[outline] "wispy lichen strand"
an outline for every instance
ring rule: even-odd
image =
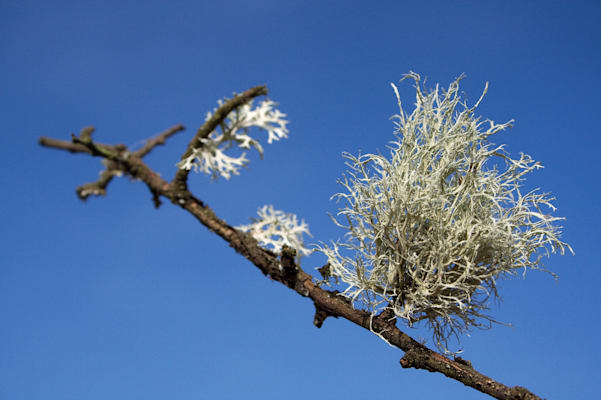
[[[214,179],[221,177],[228,179],[233,175],[238,175],[241,168],[247,165],[249,161],[246,157],[246,153],[236,156],[227,155],[226,151],[235,146],[242,149],[248,149],[255,148],[262,157],[263,149],[260,143],[249,135],[250,128],[256,127],[267,132],[269,144],[282,138],[287,138],[288,133],[286,115],[275,109],[276,103],[266,99],[260,103],[258,107],[252,109],[252,102],[241,106],[229,114],[227,118],[220,126],[221,133],[216,130],[210,133],[208,137],[200,139],[202,145],[193,149],[191,154],[176,165],[181,169],[201,171],[207,174],[211,174]],[[213,116],[209,111],[206,120]],[[220,101],[219,106],[224,102]]]
[[[344,154],[350,169],[340,182],[346,190],[333,196],[346,204],[337,215],[344,220],[336,223],[348,230],[343,240],[319,248],[327,256],[331,272],[346,284],[344,294],[375,314],[388,307],[409,325],[425,320],[432,330],[435,344],[446,351],[449,338],[475,327],[489,327],[494,320],[487,312],[490,298],[498,297],[497,279],[530,269],[545,270],[540,257],[558,251],[562,254],[571,247],[560,240],[560,227],[555,223],[562,219],[551,215],[553,198],[536,190],[524,194],[520,191],[525,175],[543,166],[523,153],[518,159],[511,158],[502,145],[493,145],[488,141],[489,137],[509,127],[512,121],[502,124],[476,117],[474,113],[483,96],[471,107],[461,100],[459,93],[460,76],[445,91],[437,86],[429,92],[422,87],[419,74],[409,73],[403,79],[415,80],[416,96],[415,110],[409,115],[403,110],[396,86],[392,85],[399,103],[399,114],[394,116],[396,140],[390,144],[390,158],[374,154],[358,155]]]

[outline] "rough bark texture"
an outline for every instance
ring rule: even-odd
[[[263,274],[285,285],[313,302],[316,310],[314,321],[315,326],[321,327],[327,317],[344,318],[364,328],[378,333],[390,343],[405,352],[399,363],[404,368],[415,368],[439,373],[498,399],[521,399],[528,400],[540,398],[521,386],[509,387],[474,370],[469,362],[460,358],[452,360],[426,347],[397,328],[394,319],[385,312],[377,316],[372,316],[367,312],[355,309],[352,304],[337,292],[323,289],[313,277],[302,270],[295,262],[295,250],[285,247],[279,255],[260,247],[253,237],[237,230],[218,217],[207,205],[190,193],[187,187],[187,172],[178,171],[171,182],[164,180],[141,160],[158,145],[164,144],[167,138],[184,129],[182,125],[177,125],[155,137],[148,140],[142,149],[131,153],[124,145],[107,145],[94,142],[91,138],[93,127],[83,128],[79,136],[72,135],[72,142],[43,137],[38,141],[42,146],[101,157],[106,160],[106,168],[98,181],[81,186],[76,190],[82,201],[91,195],[105,195],[107,186],[113,177],[119,174],[125,174],[145,183],[151,192],[153,203],[157,208],[161,203],[159,198],[164,197],[193,215],[202,225],[222,238],[236,251],[261,270]],[[182,156],[186,157],[201,138],[205,137],[222,122],[229,112],[257,96],[267,94],[267,90],[263,85],[249,90],[224,103],[198,131]]]

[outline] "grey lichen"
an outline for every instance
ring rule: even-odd
[[[516,160],[504,151],[504,146],[490,144],[489,137],[511,126],[512,121],[502,124],[476,117],[474,113],[484,95],[470,108],[459,96],[460,77],[445,90],[438,87],[428,92],[421,86],[419,74],[411,73],[402,78],[415,80],[416,102],[414,111],[409,115],[403,110],[396,86],[392,85],[397,96],[400,112],[395,117],[397,139],[390,144],[390,157],[373,154],[356,156],[345,154],[350,170],[340,182],[346,191],[333,196],[346,204],[337,214],[345,221],[335,223],[347,229],[344,240],[320,246],[320,251],[327,256],[331,274],[347,285],[343,293],[358,305],[376,313],[387,307],[408,324],[425,320],[433,332],[435,344],[446,351],[448,339],[473,327],[488,327],[495,320],[487,314],[489,299],[498,296],[497,280],[501,277],[532,269],[544,270],[540,257],[556,251],[573,250],[560,239],[560,227],[555,223],[563,218],[550,215],[546,210],[555,210],[550,196],[535,190],[524,194],[520,191],[525,175],[543,166],[524,153]]]

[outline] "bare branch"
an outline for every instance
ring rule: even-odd
[[[90,153],[94,156],[100,156],[107,159],[115,161],[118,157],[119,153],[123,152],[127,150],[126,146],[122,144],[112,145],[104,145],[99,143],[93,142],[91,138],[91,134],[93,131],[93,127],[82,128],[82,130],[79,137],[74,134],[71,134],[73,143],[76,144],[82,145],[88,149]]]
[[[76,144],[71,141],[67,141],[55,139],[47,137],[40,137],[38,142],[41,146],[51,148],[68,151],[72,153],[84,153],[91,154],[91,151],[85,146],[80,144]]]
[[[167,139],[177,133],[186,129],[182,124],[177,124],[154,137],[147,140],[144,146],[140,149],[132,153],[141,158],[142,158],[151,152],[156,146],[160,145],[164,145]]]
[[[77,188],[76,192],[79,198],[83,201],[87,200],[88,197],[92,195],[99,196],[106,196],[106,189],[109,183],[112,181],[113,177],[121,175],[123,173],[117,168],[113,168],[107,167],[107,169],[102,172],[100,177],[97,181],[85,184]]]

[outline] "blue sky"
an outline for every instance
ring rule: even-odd
[[[553,256],[546,263],[561,279],[537,272],[502,282],[503,303],[492,308],[497,319],[514,325],[475,332],[461,341],[465,356],[480,371],[509,385],[523,385],[545,398],[598,398],[601,394],[599,269],[601,81],[601,5],[598,1],[406,2],[256,1],[252,2],[12,1],[0,2],[0,105],[2,120],[0,181],[2,185],[0,275],[0,399],[60,399],[292,399],[340,397],[351,399],[401,397],[481,399],[486,396],[438,374],[403,369],[397,364],[403,353],[347,322],[328,319],[321,330],[312,326],[313,304],[269,280],[181,210],[168,204],[155,211],[145,186],[123,179],[112,183],[107,197],[82,203],[75,197],[75,186],[95,180],[101,166],[98,160],[40,148],[35,142],[41,134],[65,139],[86,125],[95,124],[97,141],[132,145],[179,122],[189,129],[147,158],[150,165],[169,179],[187,142],[218,99],[263,83],[290,121],[290,139],[265,146],[264,160],[252,154],[250,168],[231,180],[214,182],[202,175],[191,176],[191,189],[230,224],[244,224],[265,203],[298,215],[308,222],[315,241],[329,241],[343,234],[326,215],[337,210],[330,196],[341,188],[335,182],[345,170],[342,152],[383,152],[392,136],[396,100],[389,84],[411,70],[445,86],[462,73],[467,75],[461,90],[474,102],[488,80],[490,91],[479,109],[481,116],[500,122],[515,119],[515,127],[497,137],[513,155],[524,151],[546,167],[531,175],[525,186],[552,192],[560,215],[566,218],[563,238],[575,248],[576,256]],[[405,105],[412,104],[413,89],[408,82],[398,86]],[[323,256],[315,255],[302,261],[307,270],[323,265]],[[415,337],[430,337],[426,329],[404,329]]]

